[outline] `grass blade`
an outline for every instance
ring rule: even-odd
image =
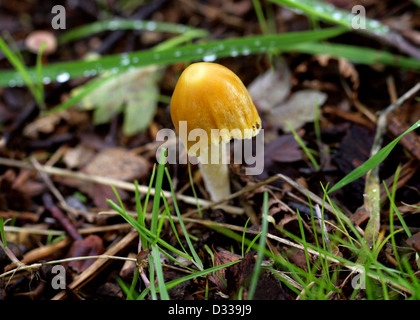
[[[320,167],[316,160],[313,156],[311,152],[306,146],[305,144],[301,138],[297,133],[295,129],[286,121],[286,124],[292,133],[294,137],[294,138],[303,150],[306,155],[309,159],[314,167],[316,171],[319,171]]]
[[[235,261],[220,265],[206,269],[199,271],[193,273],[180,278],[175,279],[167,282],[166,285],[166,289],[168,290],[185,281],[199,277],[204,276],[210,273],[212,273],[221,269],[226,268],[230,266],[239,262],[240,262],[240,260],[236,260],[238,261]]]
[[[261,266],[262,261],[264,256],[263,250],[258,250],[258,252],[254,270],[252,275],[249,289],[248,294],[248,300],[252,300],[254,294],[256,289],[259,277]],[[266,238],[267,233],[268,229],[268,192],[264,191],[263,205],[263,209],[262,211],[263,215],[262,220],[261,235],[259,241],[259,248],[265,248]]]
[[[179,223],[181,227],[183,232],[189,248],[194,259],[195,263],[200,270],[203,270],[203,265],[191,241],[186,228],[183,222],[182,217],[177,204],[176,197],[174,190],[172,181],[168,170],[165,168],[166,175],[169,182],[170,188],[170,190],[172,194],[175,211],[179,220]]]
[[[26,84],[34,97],[38,105],[41,107],[43,106],[43,102],[37,87],[33,82],[36,81],[39,67],[32,68],[32,72],[27,68],[22,61],[18,58],[19,56],[14,54],[0,36],[0,50],[2,50],[6,57],[16,70],[17,72],[15,73],[18,79],[18,80],[9,79],[8,81],[10,86],[12,84],[17,86],[24,83]]]
[[[211,41],[206,43],[190,44],[184,45],[180,47],[161,50],[157,52],[153,50],[142,51],[104,56],[96,60],[64,62],[46,65],[43,69],[43,77],[50,79],[53,83],[61,75],[65,74],[69,79],[84,76],[87,70],[99,74],[105,71],[121,71],[131,67],[138,67],[150,65],[167,65],[183,61],[193,61],[202,60],[209,61],[223,57],[234,57],[243,55],[267,53],[285,49],[294,44],[312,41],[317,41],[337,36],[347,31],[345,28],[328,28],[328,29],[312,31],[293,32],[277,35],[253,36],[240,38]],[[23,86],[22,76],[19,72],[8,70],[0,72],[0,86],[8,86],[12,83]],[[36,79],[36,73],[33,68],[28,68],[24,78],[29,81]]]
[[[159,211],[161,195],[163,176],[165,167],[167,150],[163,148],[162,147],[159,160],[156,178],[155,187],[155,192],[153,202],[152,214],[151,227],[151,232],[156,235],[157,235],[157,231],[159,215]]]
[[[363,29],[379,34],[387,34],[390,28],[376,20],[370,19],[356,15],[347,11],[340,9],[329,3],[317,0],[270,0],[271,2],[291,8],[296,9],[311,17],[315,17],[334,24],[356,29],[355,24],[360,23],[359,18],[364,19]],[[358,8],[364,10],[363,6],[359,6]]]
[[[378,63],[389,66],[399,67],[410,70],[420,72],[420,64],[419,60],[398,55],[385,51],[352,45],[320,42],[306,42],[304,43],[294,45],[287,50],[290,51],[295,51],[308,54],[328,54],[337,58],[341,57],[353,62],[369,65],[373,65]]]
[[[162,239],[158,237],[149,230],[140,224],[137,220],[132,217],[123,209],[116,204],[112,200],[108,199],[106,200],[115,211],[116,211],[129,223],[141,234],[145,237],[145,239],[151,243],[155,242],[159,244],[163,247],[184,258],[190,260],[192,259],[192,257],[176,248]]]
[[[361,177],[369,171],[379,165],[389,154],[398,143],[404,135],[420,127],[420,120],[419,120],[403,133],[392,141],[386,146],[379,151],[373,156],[370,158],[363,164],[355,169],[334,185],[328,192],[329,193],[333,192],[356,180]]]
[[[137,30],[161,32],[175,33],[182,34],[193,30],[208,34],[205,30],[189,27],[185,25],[165,22],[160,22],[148,20],[113,19],[98,21],[75,28],[72,29],[60,35],[58,39],[60,44],[69,42],[98,33],[105,31],[128,30]]]
[[[161,300],[169,300],[169,295],[166,287],[164,281],[163,271],[161,262],[160,257],[160,252],[158,247],[155,244],[151,246],[152,252],[152,257],[154,262],[155,272],[157,277],[160,296]]]
[[[4,248],[7,248],[7,243],[4,230],[4,221],[2,217],[0,217],[0,233],[2,241]]]

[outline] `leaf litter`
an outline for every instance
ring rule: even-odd
[[[318,269],[324,256],[308,250],[308,255],[292,238],[304,235],[307,242],[323,241],[321,232],[338,233],[333,207],[324,206],[324,225],[317,219],[314,227],[311,220],[314,201],[321,205],[324,194],[321,185],[333,184],[370,158],[377,118],[376,112],[384,109],[418,82],[418,74],[413,71],[377,65],[363,65],[325,54],[310,56],[292,52],[281,56],[245,55],[216,60],[235,71],[246,84],[262,118],[265,131],[265,164],[263,173],[255,178],[244,175],[242,165],[231,165],[232,186],[237,193],[228,204],[242,209],[243,214],[234,215],[219,208],[206,208],[200,218],[194,205],[181,200],[183,196],[207,198],[199,174],[193,174],[194,193],[186,164],[167,166],[180,196],[180,210],[188,223],[185,228],[194,238],[194,244],[205,267],[211,267],[234,261],[240,261],[211,275],[183,282],[169,292],[172,299],[246,299],[249,281],[254,269],[256,252],[252,250],[242,256],[240,244],[207,227],[206,218],[242,233],[248,219],[247,238],[252,239],[259,233],[263,192],[270,192],[268,247],[272,253],[308,273],[308,264]],[[107,254],[135,257],[138,251],[138,234],[119,217],[109,213],[107,198],[117,200],[110,186],[51,174],[51,185],[33,168],[26,166],[25,159],[36,158],[42,165],[127,182],[137,181],[147,188],[156,160],[156,132],[162,128],[171,128],[168,100],[179,74],[188,63],[179,63],[168,67],[130,68],[114,76],[82,99],[77,107],[50,114],[40,114],[27,90],[22,88],[0,88],[1,132],[0,217],[9,220],[5,227],[8,243],[15,257],[26,265],[70,257]],[[42,284],[52,278],[50,265],[38,266],[42,280],[31,279],[29,273],[21,272],[18,278],[6,273],[15,268],[5,250],[0,247],[0,266],[8,285],[0,282],[0,299],[126,299],[117,278],[123,268],[122,263],[101,259],[77,260],[64,264],[68,269],[67,291],[53,291]],[[396,188],[396,207],[405,220],[409,234],[396,233],[396,251],[390,249],[394,244],[388,239],[376,259],[387,266],[394,266],[399,254],[405,257],[418,277],[419,180],[418,165],[418,129],[405,136],[390,155],[379,167],[379,178],[385,180],[390,190],[397,165],[403,164]],[[177,6],[158,6],[148,13],[153,18],[182,23],[188,21],[220,38],[258,34],[261,30],[252,5],[246,1],[226,3],[227,11],[219,10],[218,2],[195,6],[186,0]],[[107,54],[144,50],[167,39],[167,34],[132,33],[119,30],[117,39],[112,32],[106,32],[62,46],[44,62],[85,59],[85,53],[97,50]],[[253,299],[308,299],[294,272],[283,273],[266,258]],[[371,214],[364,206],[367,176],[363,176],[330,196],[359,230],[365,230]],[[419,119],[418,99],[413,97],[389,114],[384,143],[394,139]],[[80,79],[45,85],[45,102],[50,109],[86,89],[92,80]],[[307,20],[298,14],[275,7],[279,14],[271,18],[283,32],[307,29]],[[335,261],[326,271],[337,277],[334,294],[325,296],[330,299],[348,299],[353,296],[348,273],[334,274],[339,262]],[[417,39],[415,18],[395,17],[394,28],[415,44]],[[99,16],[102,8],[77,5],[70,14],[78,26],[92,19],[92,12]],[[166,258],[161,260],[166,282],[185,276],[184,266]],[[381,214],[377,236],[390,231],[389,202],[381,186]],[[35,13],[40,9],[30,2],[18,7],[14,1],[0,5],[19,14]],[[308,161],[307,155],[290,132],[290,126],[321,163],[316,171]],[[132,192],[120,188],[117,192],[127,208],[136,212],[136,200]],[[31,30],[5,17],[0,24],[13,25],[12,37],[26,36]],[[161,236],[174,245],[178,243],[171,225],[162,219]],[[342,35],[340,40],[370,47],[373,43],[359,35]],[[330,243],[334,257],[354,258],[347,248]],[[132,282],[136,265],[132,260],[125,260],[130,269],[123,277],[126,283]],[[379,3],[374,15],[389,18],[387,5]],[[276,175],[280,178],[247,192],[242,191]],[[160,212],[175,216],[172,199],[168,196],[169,212],[162,207]],[[47,206],[41,199],[52,192],[53,206]],[[65,219],[53,215],[47,207],[60,210]],[[122,12],[129,9],[117,3],[110,9]],[[395,215],[394,227],[405,228]],[[33,54],[25,57],[29,63],[35,63]],[[152,210],[150,201],[144,212]],[[364,298],[365,291],[355,297]],[[144,289],[142,281],[136,288]],[[9,68],[3,58],[0,63]],[[316,286],[314,281],[306,289]]]

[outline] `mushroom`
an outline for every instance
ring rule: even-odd
[[[57,48],[57,40],[54,34],[48,31],[39,30],[31,32],[26,38],[25,41],[25,45],[28,50],[29,51],[36,54],[38,53],[41,47],[42,43],[46,43],[43,53],[44,56],[51,54],[55,52]]]
[[[193,63],[183,71],[174,89],[171,102],[171,115],[174,126],[189,156],[197,156],[199,166],[204,183],[213,201],[219,201],[230,195],[229,171],[227,161],[228,144],[231,139],[249,139],[257,135],[261,128],[261,120],[249,94],[246,88],[237,75],[227,68],[219,64],[205,62]],[[199,138],[199,143],[194,138]]]

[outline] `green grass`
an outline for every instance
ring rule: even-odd
[[[343,26],[352,29],[352,23],[356,15],[350,12],[340,9],[329,3],[317,0],[269,0],[272,2],[292,9],[299,10],[299,12],[309,17],[319,19],[331,23]],[[379,34],[387,34],[389,31],[389,27],[376,20],[366,18],[365,26],[367,31],[370,31]]]
[[[330,28],[324,30],[293,32],[278,35],[254,36],[239,38],[211,41],[194,44],[187,44],[180,46],[157,50],[153,49],[121,54],[116,54],[104,56],[94,60],[85,60],[55,63],[48,64],[42,68],[43,79],[53,82],[60,78],[63,74],[69,79],[85,76],[88,70],[96,74],[100,74],[106,71],[119,72],[130,67],[139,67],[151,65],[167,65],[179,62],[203,60],[210,60],[214,61],[218,58],[244,56],[252,54],[262,54],[282,50],[287,50],[290,46],[305,42],[327,39],[341,34],[347,30],[343,28]],[[30,67],[23,70],[14,71],[10,70],[0,72],[0,86],[5,86],[12,85],[20,86],[24,84],[23,75],[30,81],[36,80],[36,73],[34,68]]]
[[[169,171],[165,167],[166,150],[162,148],[161,157],[157,167],[156,176],[153,173],[149,186],[151,186],[153,179],[155,184],[155,194],[153,198],[152,218],[149,227],[145,222],[145,209],[149,200],[150,192],[146,195],[145,202],[142,206],[138,192],[136,192],[137,219],[134,218],[125,210],[124,205],[115,189],[114,190],[118,200],[119,204],[114,203],[111,199],[107,201],[119,214],[137,230],[141,236],[141,242],[143,250],[147,247],[151,249],[148,257],[149,261],[149,274],[150,286],[145,288],[141,293],[137,293],[134,289],[138,282],[139,272],[137,271],[133,280],[130,286],[126,284],[121,280],[118,280],[128,299],[145,299],[148,293],[154,299],[169,300],[169,295],[168,290],[185,281],[195,278],[204,277],[216,271],[238,262],[230,263],[212,267],[205,269],[195,249],[182,219],[177,203]],[[183,267],[183,262],[178,261],[175,257],[178,256],[191,261],[195,268],[185,267],[185,271],[188,275],[177,279],[165,282],[163,267],[161,260],[161,254]],[[163,193],[161,194],[163,180],[165,175],[170,186],[173,198],[174,208],[186,242],[188,246],[188,251],[184,248],[174,222],[171,218],[171,209],[168,204]],[[160,213],[161,201],[162,200],[173,231],[177,238],[180,249],[176,248],[161,238],[160,227],[165,215]],[[155,279],[157,279],[157,288],[154,284]]]
[[[402,227],[396,231],[393,223],[390,223],[390,229],[387,235],[382,232],[372,245],[368,244],[362,234],[357,230],[349,219],[330,198],[330,193],[339,189],[359,176],[380,165],[385,158],[404,135],[420,126],[419,121],[359,167],[345,177],[331,189],[324,187],[323,205],[319,210],[321,214],[321,225],[325,224],[324,215],[324,205],[328,204],[333,208],[334,226],[332,233],[327,233],[324,229],[316,226],[319,221],[319,217],[315,217],[314,212],[315,208],[311,205],[311,222],[316,239],[314,243],[309,243],[305,237],[301,214],[297,211],[300,233],[300,237],[286,230],[276,227],[283,235],[300,245],[300,249],[305,253],[307,270],[303,270],[287,260],[287,256],[277,255],[265,248],[263,241],[267,239],[274,241],[279,238],[266,233],[266,198],[264,202],[261,237],[259,244],[243,235],[248,232],[245,227],[241,234],[219,227],[214,227],[218,232],[238,241],[242,248],[247,244],[258,253],[258,265],[262,256],[275,262],[273,267],[265,267],[266,270],[273,273],[287,286],[298,295],[300,299],[329,299],[333,296],[343,294],[343,287],[351,292],[346,298],[355,299],[359,293],[366,300],[420,299],[420,285],[409,263],[410,253],[401,253],[397,247],[396,240],[396,234],[404,231],[407,237],[412,236],[395,203],[395,195],[398,178],[398,169],[395,175],[392,191],[387,190],[390,210],[389,214],[391,222],[397,217]],[[390,268],[379,261],[379,256],[387,242],[391,243],[397,263],[396,268]],[[345,257],[337,255],[337,249],[344,249],[349,252]],[[261,273],[259,269],[252,276],[253,283]],[[294,281],[295,285],[291,285],[290,276]],[[311,257],[317,257],[315,263]],[[256,289],[252,287],[252,293]]]
[[[309,222],[316,237],[314,243],[309,243],[305,236],[302,215],[297,211],[300,235],[296,235],[275,226],[285,238],[276,237],[268,232],[268,212],[269,194],[265,191],[261,213],[261,231],[257,233],[248,228],[248,219],[240,233],[217,224],[209,226],[226,237],[237,241],[241,256],[253,249],[257,254],[256,264],[250,279],[239,291],[248,290],[248,298],[252,299],[257,289],[258,279],[263,272],[271,272],[300,299],[330,299],[335,295],[344,295],[344,288],[348,291],[345,298],[356,299],[359,294],[366,299],[420,299],[420,283],[410,264],[413,253],[402,252],[397,243],[397,237],[404,233],[408,238],[412,235],[395,202],[396,186],[399,174],[397,170],[391,191],[384,185],[388,198],[389,207],[390,229],[387,234],[380,234],[371,246],[332,200],[331,194],[380,165],[404,135],[418,128],[420,120],[363,164],[331,187],[323,186],[323,204],[320,208],[310,205],[311,213]],[[211,41],[208,31],[182,25],[121,19],[96,22],[63,33],[59,38],[60,45],[105,31],[123,30],[139,30],[174,33],[176,36],[148,50],[99,57],[95,60],[87,60],[52,63],[43,66],[41,62],[42,48],[38,54],[35,66],[26,66],[20,53],[9,40],[9,45],[0,37],[0,47],[14,70],[0,70],[0,86],[27,86],[41,110],[47,110],[43,99],[45,83],[95,75],[104,75],[91,81],[81,92],[50,111],[54,112],[70,107],[110,79],[131,67],[142,67],[150,65],[169,65],[180,62],[203,61],[216,61],[220,58],[229,57],[236,59],[252,54],[280,54],[290,52],[310,54],[328,54],[335,57],[348,59],[352,62],[370,65],[378,63],[419,72],[420,64],[418,60],[397,55],[387,51],[352,45],[331,43],[325,41],[350,31],[354,15],[320,1],[270,0],[271,4],[281,5],[297,10],[312,20],[315,30],[274,34],[273,17],[264,17],[271,13],[266,3],[265,12],[259,1],[253,2],[263,35]],[[188,234],[177,202],[170,175],[162,160],[158,162],[151,175],[149,190],[154,184],[155,192],[152,200],[149,192],[142,203],[137,189],[135,194],[137,217],[131,216],[118,196],[118,203],[108,200],[109,204],[129,223],[138,231],[141,248],[148,251],[148,275],[150,286],[140,290],[140,273],[138,268],[131,284],[118,280],[128,299],[170,299],[170,289],[187,280],[214,275],[218,270],[238,262],[217,266],[205,267],[194,245],[194,237]],[[306,271],[289,261],[285,254],[270,251],[266,245],[268,241],[283,243],[286,236],[288,241],[305,254]],[[161,255],[180,265],[187,275],[174,280],[166,280]],[[397,264],[396,268],[387,267],[378,259],[386,243],[390,243]],[[327,204],[333,208],[333,222],[333,232],[329,233],[321,227],[325,222],[324,215]],[[177,241],[177,245],[171,244],[164,239],[162,230],[164,219],[168,220]],[[383,35],[389,32],[387,27],[376,21],[367,19],[367,30]],[[171,207],[161,191],[164,178],[169,184],[173,201]],[[340,27],[318,29],[317,20],[322,20]],[[302,147],[316,169],[319,164],[302,142]],[[150,199],[153,203],[151,222],[146,221],[146,211]],[[4,223],[0,218],[0,233],[5,247]],[[183,235],[179,235],[176,223],[170,213],[175,213]],[[211,257],[207,261],[214,261],[210,248],[206,247],[202,251]],[[362,287],[352,286],[353,279],[362,279]],[[178,257],[189,260],[192,267],[184,266]],[[345,257],[337,254],[337,248],[347,252]],[[274,262],[269,266],[262,263],[268,259]],[[314,216],[319,208],[320,216]],[[397,228],[395,220],[402,226]]]
[[[373,156],[367,160],[364,164],[358,167],[339,181],[330,189],[329,189],[328,193],[331,193],[335,191],[356,180],[361,177],[369,171],[378,166],[389,154],[398,143],[402,137],[420,127],[420,120],[419,120],[403,133],[392,141],[386,146]]]

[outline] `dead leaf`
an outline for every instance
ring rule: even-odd
[[[34,139],[38,139],[40,133],[47,134],[52,133],[56,127],[62,119],[62,113],[60,112],[37,117],[37,118],[26,126],[23,131],[23,136]]]
[[[157,83],[162,74],[160,66],[149,66],[142,68],[131,68],[113,77],[85,96],[79,103],[79,107],[86,110],[94,110],[94,123],[98,125],[108,123],[117,113],[124,112],[124,119],[123,130],[126,135],[131,135],[143,130],[147,129],[154,117],[157,106],[157,100],[159,93]],[[85,89],[85,85],[73,89],[72,97]]]
[[[72,245],[69,252],[68,257],[78,257],[99,255],[106,251],[102,240],[99,236],[95,235],[90,235],[83,239],[75,241]],[[75,272],[80,273],[87,269],[96,259],[88,259],[86,260],[76,260],[69,262],[68,266]]]
[[[286,99],[290,92],[291,86],[291,78],[290,71],[285,62],[281,60],[277,60],[275,64],[275,68],[270,69],[255,79],[248,87],[249,93],[253,101],[261,111],[269,111]]]
[[[417,232],[417,233],[413,235],[409,238],[406,241],[407,245],[408,245],[413,248],[417,251],[420,252],[420,232]]]
[[[300,237],[301,237],[301,232],[300,230],[298,216],[295,214],[290,214],[286,213],[283,217],[278,223],[279,228],[286,230]],[[306,240],[310,241],[313,237],[313,230],[302,218],[301,220],[305,234]]]
[[[300,146],[292,134],[287,134],[276,137],[276,139],[270,142],[266,146],[266,154],[274,161],[285,163],[295,162],[302,160],[303,156]]]
[[[100,176],[118,180],[129,181],[139,180],[147,174],[149,169],[149,164],[144,158],[120,147],[110,148],[100,151],[86,166],[81,169],[81,171],[88,174]],[[106,199],[117,201],[116,197],[111,187],[104,185],[89,183],[84,183],[78,188],[91,196],[96,206],[102,208],[108,208],[109,206]],[[117,191],[122,200],[127,198],[128,193],[121,189],[117,189]]]
[[[94,153],[94,150],[82,144],[78,144],[75,148],[69,148],[66,152],[63,157],[63,161],[66,165],[67,167],[71,169],[73,168],[77,168],[81,167],[87,163],[87,161],[91,159]]]
[[[81,170],[88,174],[101,176],[121,180],[128,181],[141,178],[148,172],[148,162],[142,157],[131,152],[130,151],[120,147],[110,148],[101,151]]]
[[[361,206],[350,216],[350,220],[354,225],[359,226],[363,225],[364,224],[368,221],[369,217],[369,212],[364,208],[366,207]]]
[[[287,250],[287,256],[288,260],[294,264],[298,267],[306,271],[308,271],[307,265],[307,261],[306,257],[305,252],[299,249],[295,248],[292,247]]]
[[[296,130],[300,128],[308,122],[313,122],[316,114],[316,106],[320,107],[324,104],[327,98],[326,94],[320,91],[314,90],[301,90],[291,95],[290,99],[289,99],[281,105],[273,109],[272,112],[271,122],[273,126],[281,128],[285,132],[289,132],[291,131],[286,124],[287,121],[292,128]]]
[[[354,93],[356,93],[359,87],[360,82],[359,79],[359,75],[357,71],[352,63],[346,59],[342,58],[336,58],[331,56],[327,54],[318,55],[314,56],[314,58],[322,67],[326,67],[332,62],[338,62],[338,71],[344,78],[348,78],[352,83],[352,88]]]
[[[50,134],[56,131],[57,126],[63,121],[73,126],[80,125],[89,121],[87,114],[83,112],[76,110],[70,109],[67,109],[44,115],[38,116],[35,120],[31,122],[24,128],[23,133],[24,136],[33,139],[39,139],[39,134]]]
[[[247,279],[252,272],[254,268],[255,261],[254,256],[250,253],[245,254],[243,258],[239,255],[223,250],[216,252],[213,248],[215,261],[215,265],[220,265],[231,262],[241,260],[241,261],[229,267],[220,269],[212,279],[213,282],[218,286],[219,290],[228,295],[231,295],[236,292],[239,288]]]

